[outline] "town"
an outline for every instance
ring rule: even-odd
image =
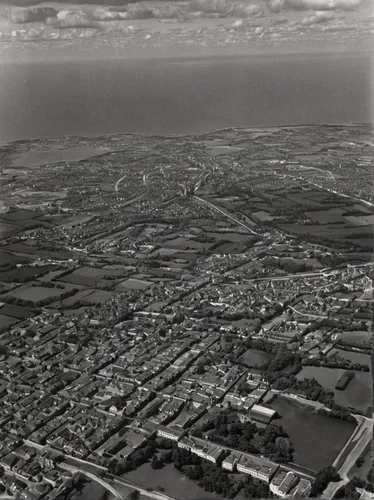
[[[374,204],[371,179],[373,159],[372,129],[369,125],[232,128],[202,135],[161,137],[132,134],[89,138],[73,137],[21,141],[3,146],[0,151],[0,433],[0,498],[30,500],[88,500],[137,499],[176,500],[270,498],[372,498],[374,479],[372,460],[373,417],[372,372],[373,238]]]

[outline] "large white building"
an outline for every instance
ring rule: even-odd
[[[269,423],[276,414],[276,411],[270,409],[260,405],[254,404],[251,409],[250,411],[251,417],[255,420],[266,423]]]
[[[183,431],[179,431],[168,427],[166,426],[161,426],[161,424],[157,430],[157,436],[163,437],[174,441],[179,441],[184,433]]]
[[[232,452],[223,460],[222,464],[222,468],[231,472],[235,470],[236,466],[242,455],[241,453],[237,452]]]
[[[279,468],[279,466],[267,460],[249,455],[243,454],[237,463],[237,468],[238,472],[240,472],[251,475],[251,476],[269,483],[271,479]]]

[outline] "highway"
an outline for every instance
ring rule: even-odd
[[[219,208],[215,205],[203,199],[198,196],[194,195],[194,198],[207,205],[216,210],[225,216],[252,233],[253,234],[258,235],[260,234],[256,232],[250,228],[248,226],[232,216],[226,213],[226,212]]]

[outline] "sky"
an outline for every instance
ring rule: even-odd
[[[374,30],[374,0],[147,0],[143,1],[127,0],[77,0],[73,3],[67,3],[63,0],[46,1],[36,0],[0,0],[0,60],[11,54],[17,58],[29,58],[33,54],[43,58],[59,54],[73,57],[79,54],[127,56],[162,54],[188,54],[214,52],[258,52],[265,51],[282,52],[303,51],[307,52],[342,51],[372,51]]]

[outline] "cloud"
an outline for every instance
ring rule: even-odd
[[[188,10],[193,11],[198,11],[204,13],[208,13],[227,14],[233,6],[233,2],[229,0],[190,0],[188,3]]]
[[[329,11],[316,11],[314,14],[304,18],[300,21],[303,26],[309,26],[314,24],[318,24],[325,23],[334,19],[335,18],[335,14],[333,12]]]
[[[165,5],[154,9],[153,12],[155,18],[160,19],[176,19],[182,22],[188,20],[188,14],[185,9],[178,5],[174,5],[170,4],[169,5]]]
[[[202,17],[211,15],[215,15],[221,17],[237,17],[241,18],[261,16],[263,13],[263,9],[260,5],[248,3],[247,1],[221,0],[190,0],[187,4],[187,10],[195,15],[193,17]]]
[[[279,12],[283,10],[307,10],[330,11],[351,11],[357,8],[361,4],[363,3],[363,0],[270,0],[266,3],[271,12]]]
[[[287,17],[283,16],[279,16],[278,18],[272,19],[270,24],[273,26],[283,25],[289,23],[289,19]]]
[[[174,19],[180,22],[195,18],[216,17],[252,18],[262,16],[264,11],[260,5],[240,0],[190,0],[186,2],[173,1],[161,3],[143,2],[128,3],[121,6],[101,7],[88,6],[78,10],[79,6],[72,10],[58,10],[45,7],[35,8],[11,8],[9,16],[9,20],[14,23],[22,23],[43,22],[50,26],[63,28],[67,26],[91,27],[92,23],[147,19]]]
[[[59,12],[56,17],[50,17],[46,20],[46,24],[54,28],[64,29],[73,28],[92,28],[99,29],[100,25],[89,18],[85,12],[73,12],[64,10]]]
[[[102,8],[98,7],[100,8],[96,8],[91,11],[86,11],[86,15],[89,20],[94,21],[99,21],[103,22],[108,21],[114,21],[124,19],[126,18],[124,13],[116,11],[112,11],[107,8]]]
[[[9,22],[16,24],[32,23],[39,22],[45,22],[48,18],[57,16],[58,11],[53,8],[49,7],[41,7],[37,8],[35,7],[33,8],[12,8],[7,10],[7,15]]]
[[[263,10],[259,5],[255,4],[248,4],[244,2],[239,2],[234,4],[233,8],[229,11],[229,14],[235,17],[255,17],[260,16],[263,14]]]

